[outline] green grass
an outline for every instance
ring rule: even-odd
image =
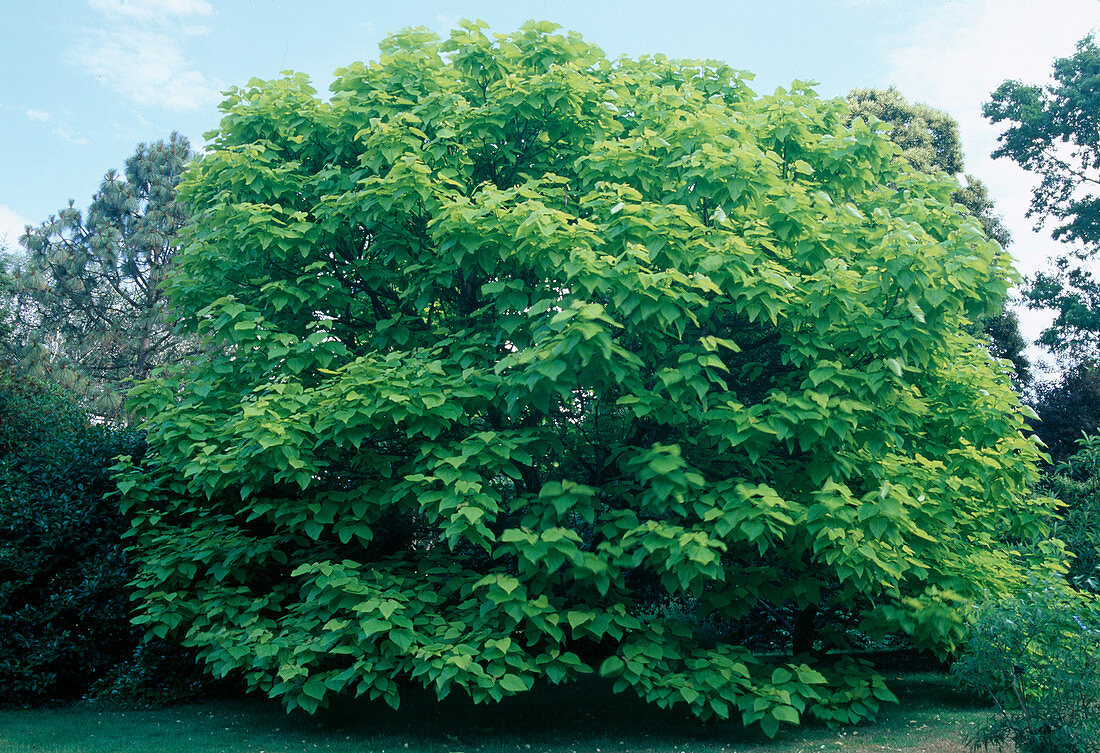
[[[0,751],[7,753],[366,753],[430,752],[501,753],[505,751],[565,753],[787,753],[840,750],[847,753],[897,750],[927,753],[962,753],[965,735],[990,714],[954,691],[941,675],[911,675],[892,683],[901,703],[889,706],[876,724],[840,730],[790,728],[772,742],[733,723],[701,724],[682,714],[650,708],[626,694],[612,696],[598,679],[568,688],[551,688],[507,699],[499,705],[475,707],[457,697],[440,705],[426,695],[406,698],[398,713],[374,703],[348,703],[312,718],[298,714],[287,716],[279,706],[258,700],[211,703],[145,711],[102,709],[84,705],[55,709],[0,711]]]

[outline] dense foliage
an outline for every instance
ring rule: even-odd
[[[24,704],[80,696],[91,684],[105,677],[115,663],[131,654],[139,636],[129,624],[129,569],[121,536],[126,527],[115,500],[103,497],[112,487],[107,470],[116,454],[141,452],[140,434],[90,425],[73,397],[3,366],[0,370],[0,703]]]
[[[148,377],[155,366],[181,357],[181,343],[174,334],[162,286],[176,249],[176,234],[186,218],[183,207],[176,199],[176,187],[191,153],[188,141],[177,133],[166,140],[141,145],[127,161],[124,174],[109,171],[85,214],[71,205],[37,227],[29,228],[21,240],[27,255],[17,268],[8,308],[16,323],[8,334],[25,369],[46,377],[80,396],[89,410],[112,421],[120,418],[124,393],[134,382]]]
[[[16,327],[15,295],[16,281],[12,272],[15,265],[14,254],[7,248],[0,244],[0,360],[11,362],[17,357],[14,334]]]
[[[952,668],[963,684],[992,699],[998,712],[989,724],[975,731],[970,740],[973,750],[1002,749],[1007,744],[1020,753],[1095,753],[1100,750],[1100,716],[1096,712],[1100,699],[1100,613],[1093,597],[1074,592],[1063,583],[1036,581],[1032,586],[1013,597],[981,607],[969,635],[966,654]]]
[[[1097,358],[1097,335],[1100,331],[1100,289],[1088,264],[1082,262],[1100,250],[1100,197],[1095,190],[1100,181],[1100,49],[1091,35],[1080,41],[1073,56],[1054,60],[1052,83],[1042,86],[1007,80],[995,91],[983,110],[991,122],[1006,126],[993,157],[1007,158],[1039,176],[1029,212],[1039,223],[1054,222],[1053,236],[1068,244],[1067,251],[1055,260],[1054,269],[1037,275],[1027,295],[1035,306],[1057,310],[1055,322],[1042,335],[1039,342],[1059,353],[1081,360]]]
[[[847,96],[850,111],[849,118],[877,119],[890,126],[889,137],[900,148],[902,155],[916,168],[925,172],[945,172],[959,180],[959,186],[952,195],[952,200],[966,207],[980,223],[987,237],[1007,249],[1011,241],[1011,235],[997,214],[987,188],[978,178],[964,172],[963,156],[957,121],[947,113],[924,104],[908,102],[895,88],[885,90],[873,89],[853,89]],[[1017,315],[1005,303],[998,312],[978,318],[969,331],[987,338],[993,356],[1011,361],[1015,386],[1020,390],[1031,381],[1030,364],[1025,352],[1028,344],[1021,334]]]
[[[140,557],[141,617],[154,634],[179,633],[218,674],[234,672],[288,706],[312,711],[338,693],[368,694],[396,704],[407,682],[486,701],[597,670],[658,705],[683,704],[698,716],[738,716],[769,733],[808,717],[843,723],[871,716],[890,692],[858,662],[822,655],[845,646],[850,627],[878,636],[901,630],[925,648],[949,652],[964,635],[968,599],[1021,581],[1050,502],[1030,496],[1037,456],[1016,397],[986,350],[964,330],[973,319],[998,310],[1013,274],[1003,253],[951,198],[957,183],[909,168],[872,122],[847,125],[843,102],[821,100],[801,85],[760,98],[726,65],[649,58],[610,60],[578,37],[533,24],[495,39],[469,24],[442,43],[422,30],[388,37],[379,63],[341,69],[326,102],[300,74],[231,91],[220,130],[179,191],[197,217],[169,286],[184,325],[213,345],[196,364],[141,386],[136,401],[149,429],[149,457],[119,470]],[[762,637],[787,657],[757,652]]]
[[[1079,589],[1100,593],[1100,436],[1093,435],[1077,439],[1075,454],[1057,465],[1046,477],[1044,484],[1049,494],[1063,503],[1060,519],[1053,533],[1066,543],[1066,549],[1073,554],[1067,576],[1070,583]]]
[[[1079,363],[1064,364],[1064,369],[1053,379],[1036,383],[1029,391],[1027,401],[1042,419],[1034,423],[1035,434],[1044,442],[1053,463],[1065,461],[1078,451],[1077,441],[1084,436],[1094,434],[1100,426],[1100,366],[1089,360]]]

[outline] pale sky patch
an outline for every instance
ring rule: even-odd
[[[93,30],[87,43],[75,55],[76,62],[113,90],[140,106],[155,106],[177,111],[192,110],[219,101],[219,86],[190,64],[174,39],[166,34],[130,29],[109,31]]]
[[[1025,216],[1038,178],[1006,159],[994,160],[990,157],[1001,129],[982,117],[982,105],[1003,80],[1012,79],[1039,84],[1049,82],[1054,58],[1072,56],[1076,42],[1100,25],[1100,3],[1090,0],[950,0],[935,14],[907,32],[905,39],[889,53],[890,79],[910,101],[920,101],[948,112],[959,121],[966,170],[988,184],[996,212],[1002,216],[1014,239],[1010,249],[1022,274],[1030,275],[1044,267],[1048,258],[1065,250],[1049,237],[1049,229],[1033,232],[1033,221]],[[1023,335],[1033,340],[1051,319],[1040,312],[1020,311]]]
[[[181,17],[196,16],[210,16],[213,12],[212,6],[204,0],[89,0],[89,7],[115,17],[121,17],[139,21],[151,21],[162,20],[168,16]]]
[[[6,205],[0,203],[0,250],[16,250],[18,243],[18,239],[25,231],[28,220]]]
[[[63,140],[78,146],[88,145],[89,139],[80,135],[75,133],[71,125],[67,123],[59,123],[52,129],[52,133]]]
[[[205,0],[89,0],[90,7],[104,14],[109,27],[90,30],[83,44],[77,48],[73,56],[76,63],[98,78],[102,83],[139,106],[158,107],[173,111],[195,110],[219,101],[219,85],[189,60],[181,43],[187,39],[211,33],[209,27],[199,23],[186,23],[194,18],[211,16],[214,12],[211,4]]]
[[[25,114],[28,119],[38,122],[55,122],[54,127],[51,129],[51,133],[66,141],[75,145],[82,146],[89,143],[89,139],[76,133],[70,123],[62,121],[56,121],[51,113],[45,111],[33,109],[26,109]]]

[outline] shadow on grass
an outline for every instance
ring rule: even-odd
[[[476,705],[458,692],[439,703],[433,694],[418,687],[403,691],[401,707],[396,711],[379,702],[343,701],[311,718],[303,714],[290,715],[287,723],[308,725],[317,730],[403,740],[434,746],[456,745],[475,749],[487,743],[510,747],[521,742],[537,748],[568,748],[571,741],[586,748],[676,750],[683,746],[718,750],[721,746],[767,747],[770,741],[755,727],[746,729],[737,721],[714,720],[704,723],[679,709],[664,710],[645,703],[632,692],[612,693],[610,680],[587,678],[565,686],[545,686],[528,693],[507,697],[498,704]],[[899,697],[899,704],[885,704],[878,726],[881,732],[904,729],[915,716],[985,711],[985,706],[959,689],[943,674],[925,673],[894,678],[890,684]],[[834,738],[836,732],[811,724],[801,729],[785,728],[778,738],[779,743],[790,735]]]
[[[702,723],[682,710],[663,710],[645,703],[633,693],[612,693],[611,683],[600,678],[587,678],[564,686],[549,685],[487,705],[475,705],[466,696],[455,692],[440,703],[431,692],[417,687],[404,690],[400,707],[396,712],[381,702],[342,701],[310,718],[303,714],[292,714],[286,721],[336,733],[342,732],[358,736],[366,735],[439,745],[478,746],[489,742],[510,746],[521,741],[538,748],[551,744],[557,749],[571,741],[583,741],[587,750],[605,740],[613,750],[651,740],[690,743],[719,743],[761,741],[765,739],[757,730],[746,730],[736,721]]]
[[[929,672],[899,676],[885,675],[886,683],[896,694],[902,707],[929,708],[951,707],[961,710],[986,710],[991,708],[991,703],[958,686],[948,674]]]
[[[61,709],[0,712],[0,749],[6,753],[330,753],[406,753],[501,753],[505,751],[567,753],[784,753],[825,749],[861,751],[896,750],[962,751],[954,743],[967,726],[988,713],[954,688],[942,674],[905,675],[890,682],[901,703],[886,706],[878,723],[838,731],[821,728],[786,728],[774,742],[734,721],[702,723],[681,711],[652,708],[630,693],[612,694],[610,683],[596,677],[561,687],[545,686],[491,705],[476,705],[457,693],[440,702],[430,692],[409,687],[397,712],[380,702],[343,700],[311,717],[301,712],[287,715],[279,705],[263,699],[216,702],[145,711],[125,711],[82,705]]]

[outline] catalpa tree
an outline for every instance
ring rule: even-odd
[[[596,47],[541,22],[495,38],[469,23],[443,40],[410,30],[386,39],[379,62],[341,69],[326,101],[299,74],[231,91],[212,144],[179,189],[195,218],[168,291],[186,327],[212,344],[201,362],[143,385],[135,397],[149,433],[149,458],[121,471],[139,559],[140,620],[155,633],[177,632],[218,674],[240,672],[251,686],[309,712],[344,692],[397,702],[410,682],[487,701],[596,671],[653,703],[759,724],[767,734],[806,718],[845,723],[872,715],[890,691],[863,664],[841,657],[849,627],[873,636],[902,632],[929,650],[950,651],[964,634],[968,599],[1012,586],[1038,557],[1048,502],[1030,495],[1038,452],[1025,436],[1022,409],[997,365],[963,327],[998,307],[1014,273],[974,218],[949,200],[957,185],[909,168],[874,124],[847,122],[844,102],[821,100],[803,85],[758,98],[727,65],[652,58],[607,60]]]

